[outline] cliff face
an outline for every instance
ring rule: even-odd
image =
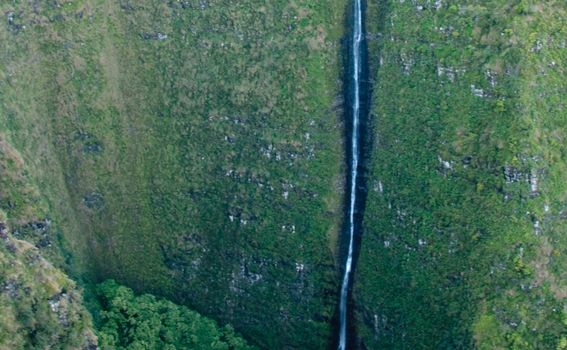
[[[560,1],[538,2],[493,0],[484,2],[404,1],[369,1],[368,29],[375,77],[372,116],[374,140],[369,177],[369,191],[355,291],[360,345],[364,348],[398,348],[563,349],[566,345],[565,335],[566,259],[564,255],[567,199],[565,167],[567,115],[565,111],[566,74],[565,25],[566,5]]]
[[[330,338],[330,320],[335,310],[337,283],[334,258],[341,212],[341,169],[342,159],[340,117],[339,51],[345,1],[277,1],[267,4],[263,1],[82,1],[36,1],[3,3],[0,7],[3,17],[0,27],[0,131],[21,152],[45,209],[38,219],[48,218],[54,246],[62,246],[65,254],[53,253],[74,274],[97,280],[111,277],[139,291],[148,291],[172,298],[224,323],[228,321],[255,343],[268,348],[322,348]]]

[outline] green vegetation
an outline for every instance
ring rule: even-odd
[[[118,285],[113,281],[108,281],[89,291],[88,295],[95,294],[95,314],[99,323],[95,331],[88,311],[84,307],[80,291],[67,276],[44,259],[37,248],[56,260],[58,251],[52,248],[58,245],[50,243],[53,237],[51,221],[43,218],[47,211],[36,187],[32,184],[25,164],[19,153],[4,140],[0,138],[0,196],[2,207],[0,211],[0,349],[96,349],[98,336],[98,345],[104,349],[253,349],[236,335],[229,324],[220,330],[215,322],[185,308],[147,294],[136,298],[131,289]]]
[[[64,273],[55,268],[42,257],[37,249],[27,242],[13,238],[5,224],[7,218],[5,214],[0,214],[0,349],[97,349],[97,344],[102,349],[213,349],[253,350],[243,339],[237,336],[230,325],[221,328],[213,321],[187,308],[148,294],[136,297],[131,289],[119,285],[111,279],[95,287],[96,302],[95,313],[98,323],[95,332],[89,312],[84,307],[80,291]]]
[[[96,286],[96,294],[101,308],[99,312],[100,324],[98,335],[101,349],[171,349],[184,349],[253,350],[245,341],[235,335],[234,330],[229,326],[221,328],[213,321],[183,307],[147,294],[140,296],[135,296],[132,290],[123,286],[119,286],[113,279]]]
[[[63,255],[59,247],[60,233],[50,220],[48,208],[32,178],[28,168],[20,154],[5,140],[4,135],[0,132],[0,221],[13,229],[13,235],[17,238],[26,240],[42,250],[42,255],[48,257],[50,261],[61,264]]]
[[[96,340],[90,315],[83,305],[80,288],[62,272],[50,264],[39,251],[38,247],[52,260],[61,262],[60,251],[53,242],[57,237],[49,219],[46,217],[47,209],[37,189],[32,182],[21,155],[0,135],[0,349],[85,349],[96,348]]]
[[[0,130],[2,137],[19,151],[28,168],[26,178],[35,186],[38,200],[45,202],[37,219],[49,219],[53,245],[65,251],[53,260],[77,278],[95,281],[113,278],[137,291],[151,292],[185,304],[223,324],[230,323],[253,343],[268,348],[323,348],[331,337],[330,319],[334,313],[338,280],[335,269],[336,240],[341,216],[341,154],[339,51],[345,1],[242,1],[128,1],[64,0],[44,2],[19,0],[0,3],[0,43]]]
[[[96,349],[96,340],[90,315],[83,305],[80,292],[73,281],[41,257],[37,249],[25,241],[14,239],[5,228],[0,230],[0,349],[18,350],[23,349]],[[0,226],[6,220],[0,216]]]
[[[369,180],[369,192],[355,292],[360,340],[367,348],[447,349],[462,348],[495,349],[559,349],[565,347],[567,280],[566,232],[567,188],[566,168],[567,158],[565,98],[567,53],[565,47],[567,5],[562,1],[529,1],[495,0],[481,2],[386,1],[369,1],[368,37],[381,39],[372,42],[370,55],[376,70],[373,107],[374,141]]]

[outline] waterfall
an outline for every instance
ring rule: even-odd
[[[361,61],[362,21],[362,7],[361,0],[354,0],[354,14],[352,44],[350,53],[352,61],[352,119],[350,179],[350,197],[348,213],[348,254],[345,263],[340,295],[339,312],[339,325],[340,329],[338,350],[346,350],[347,342],[347,304],[353,258],[355,226],[355,213],[357,194],[358,167],[360,152],[359,148],[360,126],[360,89]]]

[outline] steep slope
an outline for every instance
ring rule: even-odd
[[[83,305],[79,289],[65,274],[48,263],[30,243],[12,237],[5,224],[5,218],[0,216],[0,349],[97,349],[97,343],[90,315]]]
[[[374,143],[370,171],[368,199],[355,292],[358,311],[359,339],[361,348],[438,349],[470,348],[489,349],[562,349],[566,347],[566,239],[567,179],[565,169],[567,158],[565,98],[566,91],[566,4],[561,1],[536,2],[499,0],[446,2],[445,1],[370,1],[368,27],[374,69],[376,73],[373,104]]]
[[[337,283],[334,260],[340,214],[342,153],[340,119],[339,53],[344,1],[245,1],[17,1],[0,4],[0,13],[5,14],[0,29],[0,129],[21,153],[46,205],[46,214],[63,244],[66,266],[76,274],[96,281],[111,277],[139,291],[153,292],[184,303],[222,323],[231,322],[235,328],[257,344],[269,348],[322,348],[330,338],[330,320],[335,310]]]
[[[61,262],[59,250],[52,243],[57,240],[57,235],[45,215],[47,211],[46,206],[29,177],[22,156],[0,135],[0,349],[96,349],[97,343],[90,314],[83,305],[81,291],[71,279],[45,259],[43,255],[53,257],[55,261]]]

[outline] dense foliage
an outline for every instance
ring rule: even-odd
[[[374,141],[369,178],[369,191],[355,293],[358,311],[360,340],[367,348],[450,349],[564,349],[566,337],[567,257],[566,253],[567,167],[567,116],[565,106],[567,54],[565,48],[567,6],[564,1],[518,1],[508,0],[472,1],[385,1],[369,1],[368,27],[375,84],[372,116]]]
[[[101,349],[119,349],[138,350],[146,349],[165,350],[184,349],[253,350],[245,341],[236,335],[232,327],[228,326],[221,328],[213,321],[187,308],[148,294],[135,296],[132,290],[126,287],[118,285],[114,280],[109,280],[96,286],[96,296],[100,304],[98,333]]]

